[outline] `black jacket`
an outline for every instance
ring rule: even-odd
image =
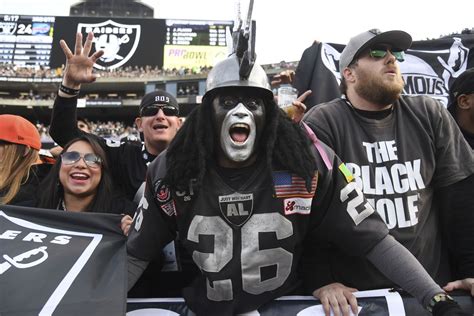
[[[8,204],[12,205],[29,206],[35,206],[36,202],[36,192],[37,194],[39,184],[49,171],[51,166],[50,164],[41,164],[37,165],[33,165],[31,168],[28,179],[21,185],[19,190],[13,199]],[[0,192],[0,196],[3,196],[7,190],[3,190]]]

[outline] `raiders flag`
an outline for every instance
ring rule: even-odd
[[[90,213],[79,213],[11,206],[0,206],[0,316],[17,315],[124,315],[126,310],[126,239],[120,228],[120,215]]]
[[[413,41],[411,48],[406,51],[405,60],[399,64],[405,82],[404,95],[427,95],[439,100],[446,107],[449,103],[449,89],[453,81],[463,72],[467,69],[474,66],[474,34],[464,34],[435,40]],[[312,90],[312,94],[304,101],[308,108],[321,103],[330,101],[335,98],[340,97],[339,86],[341,79],[341,75],[339,71],[339,61],[340,55],[345,46],[340,44],[315,42],[304,51],[297,68],[293,85],[300,95],[307,90]]]

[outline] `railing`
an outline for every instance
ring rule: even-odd
[[[419,302],[412,297],[404,296],[385,290],[379,290],[375,291],[364,291],[358,298],[359,316],[401,316],[405,315],[410,316],[430,316],[431,314],[423,308]],[[309,296],[286,296],[271,302],[255,311],[241,315],[254,316],[324,316],[322,306],[319,301]],[[189,316],[195,316],[185,304],[183,298],[149,298],[145,299],[128,299],[127,308],[127,316],[158,316],[162,315],[170,316],[174,315]],[[474,299],[470,296],[460,293],[464,295],[452,295],[464,310],[470,313],[474,313]]]

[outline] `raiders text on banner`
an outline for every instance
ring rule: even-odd
[[[120,215],[89,213],[79,213],[11,206],[0,206],[0,282],[1,286],[0,305],[0,316],[19,315],[124,315],[126,296],[126,259],[125,238],[120,229]]]

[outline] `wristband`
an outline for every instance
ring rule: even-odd
[[[434,306],[439,302],[445,302],[447,301],[454,302],[453,298],[447,294],[445,293],[438,293],[440,294],[436,294],[430,301],[427,307],[426,307],[428,311],[432,313],[433,311]]]
[[[65,86],[61,83],[59,87],[59,90],[66,94],[71,95],[77,96],[79,94],[80,90],[81,89],[73,89]]]

